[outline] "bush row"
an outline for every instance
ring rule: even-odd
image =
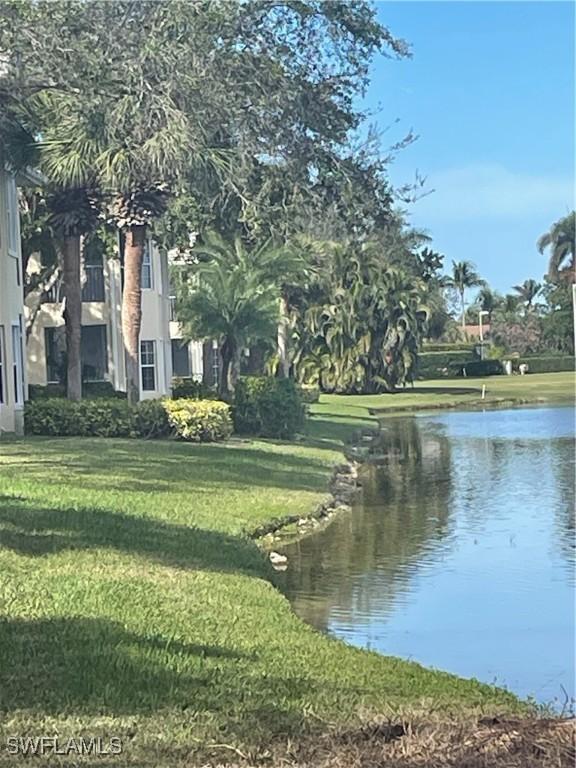
[[[232,433],[232,423],[230,409],[227,404],[217,401],[188,400],[180,399],[145,400],[135,405],[129,404],[127,400],[118,398],[85,400],[77,402],[58,397],[32,400],[27,403],[25,409],[25,432],[32,435],[62,436],[131,437],[156,438],[172,435],[182,439],[195,442],[224,440]]]
[[[524,356],[513,360],[513,366],[516,371],[521,363],[527,363],[529,373],[545,373],[550,372],[575,371],[575,362],[576,358],[573,356],[550,355],[548,356]]]
[[[422,349],[422,353],[435,352],[443,352],[447,353],[456,352],[467,352],[471,358],[474,356],[474,345],[469,343],[461,342],[449,343],[451,342],[424,342]]]
[[[298,387],[293,380],[256,376],[247,376],[240,379],[236,386],[233,413],[235,431],[241,434],[251,434],[270,438],[291,439],[301,428],[304,421],[304,410],[301,394]]]
[[[440,378],[443,376],[451,376],[456,375],[463,365],[473,361],[475,357],[472,351],[468,350],[457,350],[453,351],[439,351],[423,352],[419,354],[418,361],[417,374],[419,378]]]
[[[488,359],[486,360],[476,360],[468,362],[460,366],[456,372],[456,376],[477,377],[496,375],[504,374],[504,368],[501,361],[492,359]]]

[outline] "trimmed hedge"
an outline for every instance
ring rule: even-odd
[[[423,354],[430,352],[443,352],[447,353],[458,352],[468,352],[469,356],[473,356],[475,345],[473,344],[461,342],[452,343],[448,342],[424,342],[422,349]]]
[[[291,439],[304,424],[304,410],[299,389],[295,382],[290,379],[255,376],[241,377],[236,386],[233,413],[235,432],[272,438]]]
[[[34,435],[63,436],[127,437],[133,435],[135,407],[130,405],[127,400],[113,399],[106,400],[102,399],[84,400],[76,402],[59,397],[42,399],[27,402],[25,408],[25,433]]]
[[[182,439],[194,442],[209,442],[226,440],[232,434],[232,422],[229,405],[220,401],[194,400],[179,399],[163,401],[170,425],[178,436]]]
[[[475,357],[471,349],[466,350],[444,351],[439,351],[423,352],[418,355],[417,368],[417,374],[418,378],[440,378],[444,376],[455,376],[462,366],[475,360]]]
[[[217,401],[185,400],[146,400],[132,406],[126,399],[96,399],[77,402],[58,397],[40,399],[27,402],[25,408],[25,434],[49,436],[122,437],[157,438],[172,435],[181,439],[195,441],[207,441],[224,440],[232,433],[232,422],[228,405]]]
[[[490,359],[485,360],[477,360],[469,362],[461,366],[456,375],[459,376],[478,377],[503,374],[504,370],[502,362],[498,360]]]
[[[575,371],[576,359],[574,356],[551,355],[547,356],[541,356],[522,356],[513,360],[513,366],[516,371],[521,363],[526,363],[528,366],[528,373],[540,373],[570,371]]]

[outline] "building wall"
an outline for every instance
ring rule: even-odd
[[[18,210],[16,192],[16,182],[13,176],[4,171],[0,164],[0,346],[2,383],[1,388],[2,396],[0,404],[0,435],[5,432],[14,432],[21,433],[23,429],[23,405],[27,395],[26,367],[24,363],[23,350],[24,321],[23,314],[23,291],[21,269],[21,253]]]

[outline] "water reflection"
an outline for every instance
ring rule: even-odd
[[[574,506],[574,425],[572,408],[550,408],[446,414],[430,417],[389,419],[382,428],[379,464],[366,473],[362,506],[335,521],[322,533],[286,548],[291,562],[285,577],[285,588],[298,614],[311,624],[353,642],[489,682],[497,681],[520,693],[549,702],[565,688],[574,696],[573,646]]]

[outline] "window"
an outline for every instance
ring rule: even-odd
[[[188,344],[180,339],[172,339],[171,343],[172,349],[172,370],[174,376],[183,377],[189,377],[191,373],[190,368],[190,362]]]
[[[156,376],[155,353],[155,341],[141,341],[140,348],[140,359],[142,391],[154,391],[156,388]]]
[[[13,380],[15,397],[14,399],[16,404],[23,404],[24,398],[24,381],[23,376],[24,372],[23,365],[22,335],[21,324],[21,316],[18,325],[12,325],[12,341],[13,363]]]
[[[81,354],[82,380],[87,382],[94,381],[105,381],[108,370],[107,334],[105,325],[87,325],[81,327]]]
[[[44,329],[45,341],[46,367],[47,383],[64,383],[66,371],[66,344],[65,329],[63,325],[56,327],[48,327]]]
[[[15,258],[19,258],[19,235],[18,212],[18,201],[16,185],[14,177],[10,174],[6,174],[5,179],[5,185],[8,237],[8,253]]]
[[[152,258],[150,245],[149,241],[146,241],[144,248],[141,272],[141,285],[142,289],[152,289],[153,285],[152,274]]]
[[[5,397],[4,370],[4,326],[0,326],[0,404],[1,404],[6,402]]]
[[[84,252],[84,268],[85,280],[82,290],[82,302],[105,302],[105,287],[104,278],[103,255],[100,245],[100,241],[93,238],[87,241]]]

